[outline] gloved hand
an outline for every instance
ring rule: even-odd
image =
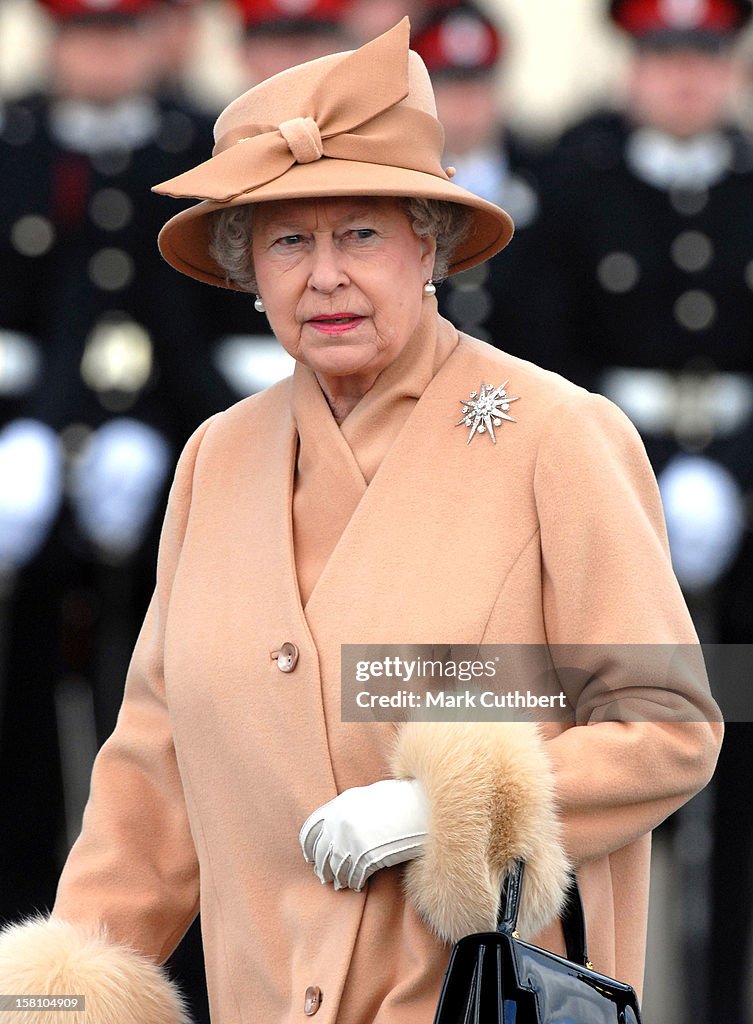
[[[42,546],[61,501],[62,489],[62,451],[56,433],[43,423],[28,418],[11,421],[0,433],[0,570],[17,570],[33,558]]]
[[[428,803],[421,783],[414,779],[404,780],[383,780],[368,786],[349,788],[313,812],[302,826],[299,837],[306,861],[314,863],[314,870],[322,883],[333,882],[335,889],[348,887],[360,892],[369,876],[381,868],[395,865],[420,856],[428,834]]]
[[[674,457],[658,477],[665,513],[673,566],[680,584],[687,589],[701,589],[713,585],[730,566],[739,548],[745,525],[743,499],[735,480],[724,466],[706,457],[682,455]]]
[[[166,440],[158,431],[135,419],[121,417],[110,421],[96,431],[72,473],[70,495],[78,526],[84,535],[110,556],[120,559],[128,557],[139,547],[148,528],[159,495],[170,468],[170,449]]]

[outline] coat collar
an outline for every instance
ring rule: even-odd
[[[296,572],[304,605],[387,453],[403,430],[421,396],[457,344],[457,332],[445,321],[438,317],[436,299],[426,297],[418,326],[397,359],[380,374],[373,386],[339,427],[335,421],[313,371],[299,362],[293,377],[292,400],[293,417],[299,438],[293,501],[293,525]]]

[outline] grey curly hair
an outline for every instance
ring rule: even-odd
[[[255,292],[257,288],[251,252],[253,204],[246,204],[212,213],[209,219],[210,254],[224,272],[226,280],[245,291]],[[418,237],[434,236],[437,241],[433,280],[437,281],[446,277],[453,254],[458,246],[469,234],[473,215],[469,209],[451,202],[414,197],[407,197],[400,200],[411,222],[414,231]]]

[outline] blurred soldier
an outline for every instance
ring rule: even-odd
[[[547,180],[548,222],[553,227],[549,273],[562,303],[558,369],[602,390],[625,408],[642,432],[656,470],[662,475],[676,570],[689,591],[710,587],[728,570],[742,537],[740,494],[753,486],[753,461],[743,451],[753,430],[753,382],[750,378],[753,313],[753,150],[741,133],[727,125],[738,77],[732,43],[750,14],[749,0],[616,0],[611,6],[612,19],[635,40],[624,113],[600,114],[571,130],[563,139]],[[708,495],[701,508],[692,509],[681,499],[686,483]]]
[[[545,191],[546,221],[553,229],[541,268],[560,307],[560,329],[551,336],[554,367],[609,396],[624,408],[640,430],[659,477],[676,571],[693,608],[703,640],[748,643],[753,633],[753,541],[745,511],[753,486],[753,147],[730,123],[739,75],[733,43],[752,13],[749,0],[612,0],[610,17],[634,42],[623,112],[597,115],[570,131],[561,142]],[[753,790],[752,727],[747,723],[730,725],[717,772],[710,989],[712,1003],[704,1020],[742,1024],[751,915],[750,876],[753,860],[753,821],[739,794]]]
[[[314,59],[344,49],[352,42],[343,25],[343,10],[346,0],[235,0],[235,5],[239,10],[243,24],[244,36],[241,57],[250,83],[261,81],[296,64]]]
[[[414,37],[413,45],[423,58],[432,78],[439,118],[445,128],[445,162],[455,169],[454,181],[509,210],[516,224],[516,235],[506,251],[480,267],[452,276],[439,289],[440,308],[469,334],[486,339],[503,339],[504,348],[547,365],[546,346],[536,345],[547,334],[541,323],[545,308],[536,292],[537,268],[537,235],[534,229],[539,217],[538,176],[543,158],[509,130],[499,82],[509,44],[507,34],[472,2],[446,4],[431,16],[423,31]]]

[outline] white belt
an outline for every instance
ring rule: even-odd
[[[753,378],[744,374],[720,372],[678,371],[615,367],[603,372],[601,391],[624,411],[642,434],[671,435],[681,440],[707,442],[715,437],[732,435],[741,429],[753,412]]]

